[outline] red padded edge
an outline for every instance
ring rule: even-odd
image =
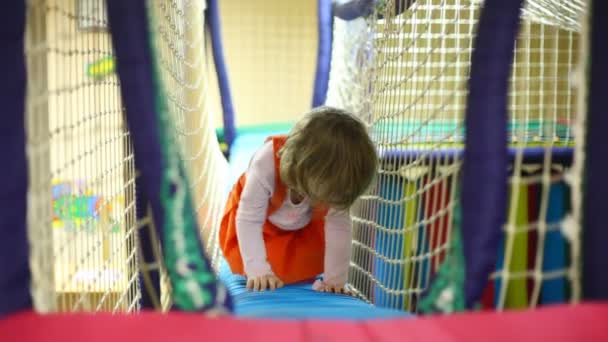
[[[149,312],[138,315],[113,315],[103,314],[53,315],[43,316],[28,312],[17,314],[0,320],[0,340],[4,342],[17,341],[21,342],[38,341],[61,342],[114,342],[118,341],[173,342],[232,341],[262,342],[335,341],[361,342],[366,341],[464,341],[468,342],[531,341],[549,341],[553,342],[570,341],[608,341],[608,304],[586,304],[574,306],[563,305],[531,311],[500,313],[489,312],[462,314],[443,317],[398,320],[354,321],[282,321],[223,318],[205,318],[200,315],[181,313],[165,315]]]

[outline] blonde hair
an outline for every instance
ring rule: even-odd
[[[280,167],[280,176],[284,184],[290,188],[309,198],[313,203],[323,204],[340,209],[347,209],[367,190],[375,176],[378,160],[374,145],[369,136],[365,125],[357,118],[346,111],[332,107],[322,106],[314,109],[297,122],[288,136],[285,144],[279,152],[281,160]]]

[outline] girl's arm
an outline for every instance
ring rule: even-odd
[[[267,218],[266,216],[269,200],[274,190],[274,164],[272,143],[267,143],[256,154],[253,158],[246,173],[246,181],[239,204],[236,217],[236,227],[239,246],[243,260],[245,273],[249,277],[259,277],[273,274],[270,264],[268,263],[265,245],[263,238],[263,226]]]
[[[332,286],[341,288],[346,284],[351,257],[352,235],[352,223],[350,215],[348,211],[338,211],[330,209],[325,220],[325,240],[326,244],[325,249],[324,272],[323,281],[324,285]]]

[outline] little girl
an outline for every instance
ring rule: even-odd
[[[247,277],[247,290],[262,290],[279,288],[286,284],[310,280],[323,273],[323,279],[315,282],[313,288],[318,291],[344,293],[350,259],[352,234],[349,207],[368,188],[375,174],[377,163],[376,150],[362,122],[352,115],[342,110],[329,107],[317,107],[297,123],[287,136],[273,136],[254,154],[248,168],[235,185],[228,199],[222,220],[219,236],[222,251],[232,272]]]

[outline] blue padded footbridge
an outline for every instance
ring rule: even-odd
[[[279,319],[332,319],[355,320],[381,319],[394,318],[415,317],[411,314],[395,310],[377,307],[351,296],[317,292],[312,289],[312,283],[305,283],[289,285],[273,291],[254,292],[245,290],[245,278],[239,275],[232,274],[226,263],[222,262],[219,276],[233,296],[234,314],[240,317],[249,317]]]

